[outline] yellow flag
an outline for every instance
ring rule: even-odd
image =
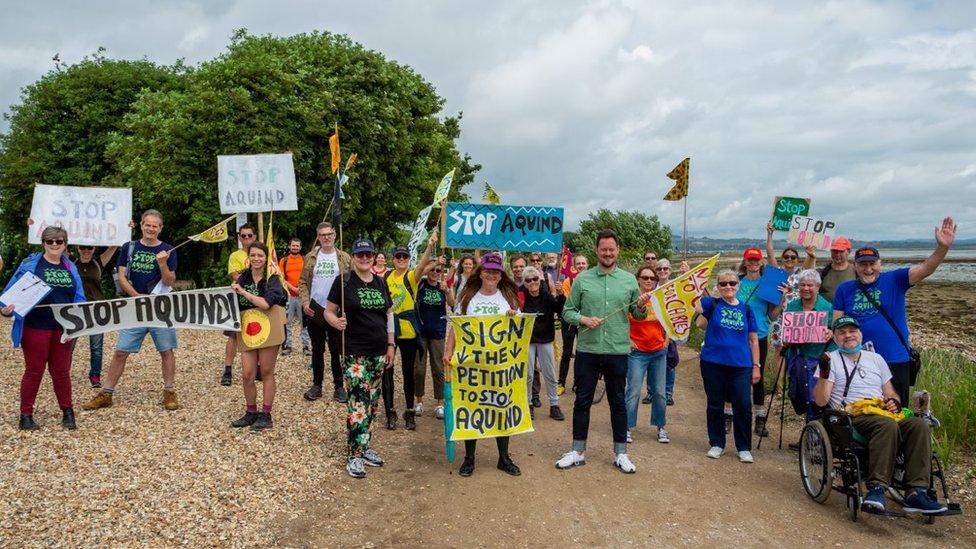
[[[358,154],[356,153],[352,153],[348,158],[346,163],[345,168],[346,171],[350,170],[358,158]]]
[[[207,243],[213,243],[226,241],[228,237],[228,230],[227,223],[236,216],[230,216],[230,217],[202,232],[198,234],[190,236],[189,239],[193,241],[201,241]]]
[[[686,342],[691,331],[691,320],[694,313],[694,304],[700,300],[706,284],[720,255],[716,254],[693,268],[676,279],[654,290],[651,297],[650,304],[656,318],[665,329],[670,337],[680,343]]]
[[[341,159],[339,137],[338,127],[336,125],[335,132],[329,138],[329,142],[331,157],[331,170],[334,175],[341,164]]]
[[[690,158],[684,158],[672,171],[667,174],[667,177],[675,181],[674,185],[664,197],[664,200],[675,201],[682,199],[688,195],[688,185],[690,162]]]
[[[487,181],[484,181],[484,190],[483,199],[486,203],[494,205],[500,205],[501,199],[497,192],[491,187]]]
[[[265,243],[268,248],[267,267],[267,272],[266,276],[269,280],[273,275],[280,275],[277,255],[274,242],[273,231],[273,210],[270,215],[269,223],[267,231]]]

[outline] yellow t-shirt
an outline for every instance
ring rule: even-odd
[[[414,296],[417,293],[419,284],[414,275],[413,270],[407,270],[404,275],[398,275],[395,271],[390,273],[386,280],[389,292],[394,305],[393,311],[395,314],[413,310],[415,305],[415,302],[410,292],[407,291],[404,280],[406,277],[409,281]],[[399,319],[400,339],[411,339],[416,337],[416,333],[411,323],[407,320]]]
[[[240,249],[232,252],[228,260],[228,274],[241,271],[249,267],[249,259],[247,253],[243,250]]]

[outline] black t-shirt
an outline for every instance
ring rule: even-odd
[[[278,276],[273,276],[269,279],[264,276],[257,284],[253,280],[252,270],[248,269],[240,272],[237,283],[243,287],[246,291],[263,298],[272,306],[277,305],[285,306],[287,302],[284,289]],[[244,296],[238,295],[239,305],[241,311],[257,307]]]
[[[446,295],[442,284],[436,287],[430,284],[425,277],[419,284],[416,304],[422,337],[435,340],[446,339],[446,321],[447,308]]]
[[[393,306],[385,280],[375,274],[369,283],[363,281],[356,273],[351,272],[336,278],[328,295],[328,301],[339,306],[341,311],[345,312],[347,323],[345,334],[346,355],[361,356],[380,356],[386,353],[388,339],[387,332],[387,310]],[[341,290],[345,282],[345,303],[340,304]]]
[[[38,305],[73,303],[76,293],[75,283],[70,273],[61,263],[53,264],[41,257],[34,271],[35,275],[51,287],[51,291],[40,301]],[[54,330],[62,328],[56,320],[50,307],[35,307],[29,311],[25,318],[26,326],[37,329]]]
[[[547,291],[540,291],[538,296],[531,296],[524,286],[520,289],[523,293],[524,301],[522,313],[539,313],[535,321],[531,338],[531,343],[552,343],[555,338],[555,330],[554,325],[555,319],[561,312],[562,304]]]

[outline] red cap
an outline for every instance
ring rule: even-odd
[[[848,251],[848,252],[852,250],[852,244],[847,238],[843,237],[836,237],[833,241],[830,247],[830,251]]]
[[[758,248],[747,248],[744,252],[743,257],[744,259],[749,260],[749,259],[762,260],[763,256],[762,251]]]

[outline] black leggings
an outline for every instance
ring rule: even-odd
[[[563,346],[559,369],[558,384],[565,386],[568,373],[574,345],[577,334],[578,328],[564,321],[562,325],[561,331]]]
[[[418,351],[417,338],[405,339],[397,338],[396,343],[401,355],[401,368],[403,379],[403,386],[406,408],[411,411],[414,407],[414,369]],[[382,394],[385,410],[388,416],[395,413],[394,378],[394,368],[388,368],[383,373]]]
[[[499,457],[503,457],[508,454],[510,437],[505,436],[503,437],[496,437],[496,441]],[[467,440],[464,442],[465,450],[465,456],[473,459],[475,455],[477,440]]]
[[[319,324],[314,321],[310,321],[306,323],[311,345],[312,359],[313,384],[321,388],[324,380],[324,354],[327,345],[330,356],[330,362],[334,388],[343,387],[343,376],[339,360],[339,343],[340,335],[338,331],[327,325]]]

